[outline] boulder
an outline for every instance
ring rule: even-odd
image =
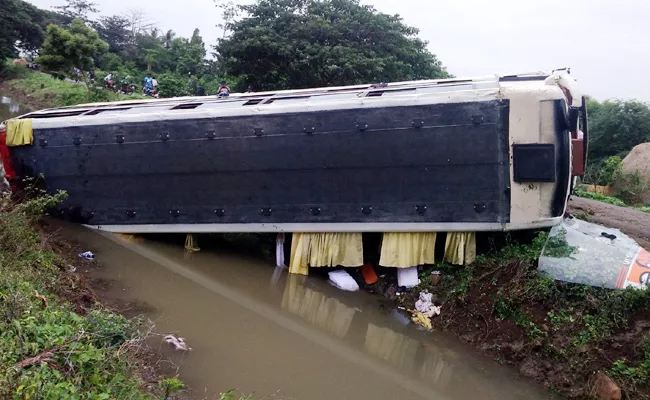
[[[597,400],[621,400],[622,396],[621,389],[609,376],[602,372],[595,373],[593,380],[592,378],[593,385],[590,392],[590,398]]]

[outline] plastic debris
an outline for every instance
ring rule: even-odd
[[[417,267],[412,267],[408,268],[397,268],[398,282],[398,287],[412,288],[418,285],[421,282],[418,278],[418,272]]]
[[[162,339],[167,343],[169,343],[175,350],[182,351],[189,351],[193,350],[186,345],[184,338],[175,336],[170,334],[171,335],[167,335]]]
[[[329,282],[334,286],[342,290],[349,291],[356,291],[360,289],[356,281],[346,271],[342,270],[336,270],[328,273],[329,277]]]
[[[87,251],[79,254],[79,257],[89,260],[93,260],[95,256],[91,251]]]
[[[377,275],[372,265],[370,264],[365,264],[361,267],[361,271],[364,278],[365,283],[369,285],[376,283],[378,279]]]
[[[408,311],[411,312],[412,316],[412,321],[419,325],[423,326],[425,329],[430,330],[432,329],[431,319],[427,316],[422,313],[422,312],[411,310]]]
[[[432,294],[425,291],[419,293],[419,300],[416,301],[415,306],[416,310],[421,313],[430,318],[436,315],[440,315],[441,311],[441,307],[433,304],[432,298]]]

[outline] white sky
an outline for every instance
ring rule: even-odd
[[[650,79],[646,75],[650,66],[650,0],[444,0],[361,0],[366,4],[373,4],[380,12],[401,14],[407,24],[419,28],[421,38],[430,42],[429,47],[455,76],[517,73],[569,67],[585,92],[601,100],[607,98],[634,98],[650,102]],[[183,36],[190,36],[194,28],[199,27],[206,45],[215,44],[220,32],[215,26],[220,21],[220,13],[211,0],[96,0],[102,15],[119,14],[130,8],[143,9],[161,30],[171,29]],[[41,8],[64,4],[64,0],[28,0]]]

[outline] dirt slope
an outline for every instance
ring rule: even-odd
[[[609,227],[617,228],[634,239],[643,247],[650,250],[650,214],[630,208],[621,207],[589,199],[582,198],[574,196],[569,202],[568,210],[571,214],[586,213],[589,221]]]

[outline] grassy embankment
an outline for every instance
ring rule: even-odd
[[[614,205],[622,207],[631,207],[628,205],[622,200],[618,198],[613,196],[609,196],[597,193],[580,190],[576,190],[575,195],[579,197],[595,200]],[[632,207],[633,208],[650,214],[650,206],[647,205],[643,206]]]
[[[421,272],[421,285],[414,291],[400,296],[396,301],[406,308],[412,308],[419,290],[429,290],[443,305],[441,316],[433,318],[434,327],[454,332],[464,340],[503,363],[515,366],[522,374],[532,377],[550,389],[571,398],[589,398],[596,371],[604,372],[622,388],[624,399],[650,399],[650,293],[640,290],[611,290],[556,281],[537,271],[537,261],[548,235],[542,232],[530,245],[510,244],[501,249],[479,257],[473,265],[462,268],[442,264]],[[558,256],[570,256],[575,250],[559,237],[550,240],[546,250]],[[433,285],[430,273],[433,269],[442,271],[442,279],[438,286]]]
[[[63,193],[52,197],[44,197],[15,204],[7,196],[0,197],[0,399],[154,399],[156,395],[142,390],[143,384],[137,373],[138,355],[148,330],[137,321],[130,321],[96,304],[92,293],[78,276],[71,271],[71,264],[76,262],[58,252],[45,233],[36,229],[36,221],[43,211],[62,198]],[[174,379],[162,381],[161,386],[178,387],[178,382]]]
[[[129,320],[101,306],[88,286],[74,271],[79,259],[70,254],[72,250],[64,244],[56,242],[38,226],[38,220],[45,210],[64,198],[64,193],[53,196],[45,196],[17,203],[0,194],[0,399],[119,399],[140,400],[173,398],[184,386],[177,378],[163,379],[149,370],[146,382],[143,377],[147,351],[144,341],[154,328],[142,319]],[[253,399],[235,395],[234,390],[221,395],[220,399]]]
[[[91,102],[104,102],[142,98],[139,94],[121,95],[99,87],[92,91],[90,100],[86,86],[54,78],[50,75],[30,70],[23,66],[18,66],[7,64],[0,74],[0,94],[9,97],[27,107],[34,109],[39,109],[66,106]]]

